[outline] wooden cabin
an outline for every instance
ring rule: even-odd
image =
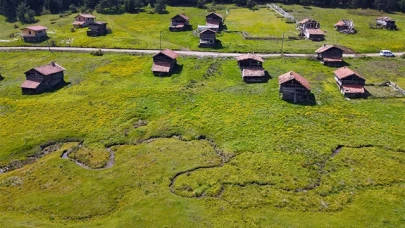
[[[177,62],[176,58],[179,57],[177,53],[169,49],[162,50],[164,51],[159,52],[153,56],[153,61],[152,72],[156,75],[167,75],[171,73],[173,69]]]
[[[215,47],[216,35],[216,31],[209,29],[205,29],[199,33],[200,40],[199,47],[209,47],[213,48]]]
[[[239,56],[235,59],[237,59],[238,65],[241,71],[241,75],[243,80],[246,82],[263,82],[267,81],[267,79],[265,75],[265,70],[264,70],[262,65],[264,61],[262,58],[256,55],[252,54],[247,54]]]
[[[223,25],[223,17],[220,15],[214,12],[207,14],[206,17],[206,27],[210,27],[208,28],[211,29],[217,32],[218,32]]]
[[[23,29],[22,30],[22,37],[25,42],[41,42],[47,39],[48,39],[47,32],[47,27],[41,26],[42,25],[38,25],[36,26],[29,26]]]
[[[75,21],[72,23],[75,28],[87,27],[90,23],[95,22],[96,17],[94,15],[90,14],[80,14],[76,16],[75,17]]]
[[[169,26],[169,30],[172,31],[182,31],[190,27],[189,20],[189,18],[183,14],[177,14],[177,15],[171,18],[171,25]]]
[[[328,45],[324,44],[324,45],[317,49],[315,52],[317,55],[317,59],[321,61],[324,65],[331,66],[339,66],[341,65],[343,61],[342,58],[343,54],[343,50],[340,48],[334,45]]]
[[[376,23],[378,27],[379,26],[386,29],[395,30],[397,29],[397,27],[395,23],[395,20],[392,19],[388,17],[379,17],[376,19]]]
[[[283,100],[289,100],[294,102],[295,103],[306,102],[310,101],[310,97],[311,93],[309,83],[305,78],[298,74],[292,71],[291,71],[279,76],[279,92]]]
[[[317,41],[319,41],[324,40],[324,36],[325,36],[324,32],[320,29],[320,23],[310,18],[307,18],[299,22],[298,23],[298,28],[296,28],[300,31],[300,35],[305,37],[310,40]]]
[[[340,91],[345,97],[354,98],[358,98],[365,97],[366,95],[364,87],[365,83],[366,80],[356,72],[352,70],[347,67],[343,67],[334,71],[336,83]]]
[[[334,29],[337,31],[345,33],[356,33],[356,30],[354,28],[354,22],[352,20],[348,20],[344,19],[342,20],[340,20],[334,25]]]
[[[53,62],[49,64],[45,65],[36,67],[29,70],[26,73],[25,71],[26,79],[21,86],[23,94],[33,94],[40,93],[46,90],[50,90],[55,88],[65,83],[64,78],[64,73],[65,69],[59,65]]]
[[[97,22],[92,22],[88,24],[89,31],[88,29],[87,34],[87,36],[99,36],[106,35],[108,32],[107,27],[107,23],[105,22],[99,21],[95,21]]]

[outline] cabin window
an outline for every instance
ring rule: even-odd
[[[29,31],[29,34],[31,34],[31,31]]]

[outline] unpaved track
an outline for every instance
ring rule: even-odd
[[[79,52],[77,53],[86,52],[90,52],[100,50],[99,48],[90,48],[68,47],[14,47],[0,47],[0,51],[4,52],[11,51],[42,51],[65,52]],[[183,56],[211,57],[236,57],[241,55],[244,53],[222,53],[214,52],[192,51],[175,51],[179,54]],[[101,48],[101,51],[107,53],[115,53],[138,54],[154,54],[160,51],[158,50],[153,50],[131,49],[115,49]],[[305,57],[314,56],[314,54],[273,54],[257,53],[258,56],[266,58],[271,57],[278,57],[282,56],[289,57]],[[359,54],[344,54],[343,57],[360,57],[364,56],[373,57],[378,57],[380,53],[371,53],[363,54],[357,53]],[[403,52],[397,52],[399,53],[393,53],[398,57],[405,53]]]

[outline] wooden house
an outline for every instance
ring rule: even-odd
[[[21,86],[23,94],[31,94],[40,93],[46,90],[50,90],[55,88],[65,83],[64,78],[64,73],[65,69],[59,65],[53,62],[49,64],[45,65],[36,67],[29,70],[26,73],[25,71],[26,79]]]
[[[346,67],[342,67],[334,71],[336,83],[341,93],[346,97],[352,98],[365,97],[366,93],[364,88],[365,82],[366,80],[356,72]]]
[[[306,102],[310,101],[310,97],[311,93],[309,83],[305,78],[298,74],[292,71],[291,71],[279,76],[279,92],[283,100],[289,100],[295,102],[293,103],[302,102]]]
[[[80,14],[76,16],[75,17],[75,21],[72,23],[74,27],[79,28],[83,27],[87,27],[90,23],[94,22],[96,18],[94,15],[90,14]]]
[[[397,27],[395,23],[395,20],[392,19],[388,17],[379,17],[376,19],[376,23],[378,27],[379,26],[383,28],[393,30],[397,29]]]
[[[344,19],[342,20],[340,20],[334,25],[334,29],[337,31],[345,33],[356,33],[356,30],[354,28],[354,22],[352,20],[348,20]]]
[[[238,65],[241,71],[241,75],[243,80],[246,82],[263,82],[267,80],[266,76],[265,75],[265,70],[264,70],[262,65],[264,61],[262,58],[256,55],[252,54],[247,54],[239,56],[235,59],[237,59]]]
[[[48,38],[47,33],[47,27],[41,26],[42,25],[38,25],[36,26],[29,26],[23,29],[22,30],[22,37],[25,42],[40,42],[45,40]]]
[[[153,61],[152,72],[156,75],[167,75],[171,73],[173,69],[177,62],[176,58],[179,57],[177,53],[169,49],[162,50],[164,51],[159,52],[153,56]]]
[[[223,17],[220,15],[214,12],[207,14],[206,16],[206,26],[215,31],[218,32],[223,25]]]
[[[324,40],[324,36],[325,36],[324,32],[320,29],[320,23],[310,18],[307,18],[299,22],[298,23],[298,28],[296,28],[300,31],[300,35],[305,37],[308,39],[315,41],[319,41]]]
[[[334,45],[328,45],[324,44],[324,45],[317,49],[315,52],[317,55],[317,59],[321,61],[324,65],[331,66],[339,66],[341,65],[343,61],[342,58],[343,54],[343,50],[340,48]]]
[[[199,47],[210,47],[214,48],[215,47],[216,35],[216,31],[209,29],[205,29],[199,33],[200,40]]]
[[[186,29],[190,27],[189,20],[189,18],[183,14],[177,14],[177,15],[171,18],[171,25],[169,26],[169,30],[172,31],[181,31]]]
[[[97,22],[92,22],[88,24],[89,31],[88,29],[87,34],[89,36],[99,36],[106,35],[108,31],[107,28],[107,23],[105,22],[99,21],[95,21]]]

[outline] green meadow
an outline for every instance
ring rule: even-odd
[[[181,227],[267,226],[276,227],[365,227],[402,227],[405,221],[405,148],[403,139],[405,119],[404,98],[345,100],[337,89],[333,77],[333,68],[328,68],[313,60],[304,58],[267,58],[264,66],[272,78],[264,84],[244,84],[234,58],[179,58],[177,72],[170,77],[155,77],[151,72],[151,55],[106,54],[102,56],[92,56],[86,53],[0,52],[1,72],[5,79],[0,82],[0,167],[16,164],[38,154],[45,145],[56,142],[58,146],[54,151],[23,167],[0,175],[0,225],[10,227],[132,227],[136,226]],[[22,95],[20,88],[26,69],[54,61],[66,68],[65,77],[68,85],[56,91],[37,95]],[[405,59],[357,58],[346,60],[347,64],[365,77],[368,83],[381,83],[390,79],[405,88]],[[291,69],[309,79],[317,104],[312,106],[292,104],[279,99],[277,77]],[[109,157],[108,147],[115,153],[113,167],[102,169]],[[72,159],[78,160],[93,169],[80,168]],[[70,159],[62,159],[61,154],[71,149]],[[339,145],[343,146],[340,151],[332,153]]]
[[[389,49],[393,51],[405,51],[405,44],[403,39],[405,15],[401,13],[389,14],[371,10],[335,9],[312,7],[305,8],[297,5],[282,6],[299,20],[309,16],[321,22],[321,29],[326,31],[326,40],[322,43],[306,40],[291,40],[286,37],[298,35],[295,24],[289,24],[275,12],[267,8],[263,7],[255,11],[230,5],[223,5],[217,12],[224,16],[227,31],[218,34],[217,38],[222,44],[214,51],[225,52],[235,52],[280,53],[282,44],[282,40],[244,40],[241,32],[245,32],[252,36],[281,38],[284,34],[286,38],[282,52],[291,53],[312,53],[323,43],[338,44],[348,47],[360,53],[377,52],[382,49]],[[172,32],[168,30],[170,18],[179,13],[183,13],[190,17],[190,22],[195,30],[198,25],[204,25],[207,10],[190,7],[168,7],[169,14],[150,14],[147,8],[142,12],[135,14],[110,15],[95,13],[97,20],[105,21],[112,30],[112,34],[101,37],[86,37],[87,28],[71,30],[75,14],[62,16],[56,15],[38,16],[38,24],[48,27],[48,34],[51,38],[46,42],[35,44],[24,43],[18,35],[14,38],[10,38],[9,34],[19,34],[21,28],[28,26],[18,23],[6,23],[4,17],[0,17],[0,27],[1,31],[0,40],[15,40],[11,42],[0,42],[0,46],[48,46],[46,45],[84,47],[113,48],[160,49],[160,37],[162,33],[162,47],[180,50],[212,50],[198,47],[199,39],[195,31]],[[376,17],[387,15],[397,20],[399,31],[390,31],[379,29],[370,29],[369,25]],[[333,30],[333,26],[339,19],[353,19],[358,33],[354,35],[341,34]]]

